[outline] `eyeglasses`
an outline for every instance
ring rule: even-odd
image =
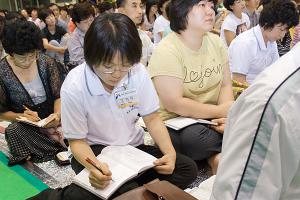
[[[121,72],[129,72],[133,67],[133,66],[129,64],[124,64],[126,65],[118,66],[114,66],[114,67],[103,65],[103,73],[106,74],[111,74],[118,70]]]

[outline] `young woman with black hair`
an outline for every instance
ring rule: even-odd
[[[151,80],[145,67],[139,63],[142,53],[142,44],[135,25],[131,19],[125,15],[118,13],[114,14],[104,14],[97,17],[91,25],[85,36],[84,47],[85,62],[74,69],[69,73],[62,87],[61,93],[62,99],[62,119],[64,136],[68,138],[73,155],[72,166],[76,174],[85,168],[89,171],[89,180],[92,186],[99,189],[107,187],[111,182],[113,176],[108,165],[95,158],[105,146],[116,145],[131,145],[158,158],[154,163],[155,167],[146,171],[137,178],[124,185],[114,194],[112,198],[156,178],[167,180],[183,189],[195,179],[198,169],[195,164],[190,158],[176,153],[173,147],[167,130],[157,112],[159,101]],[[95,195],[76,185],[72,184],[62,189],[53,190],[49,189],[44,191],[31,199],[99,199]],[[148,146],[143,144],[144,130],[135,123],[140,115],[143,119],[149,132],[158,146]],[[94,161],[102,171],[102,173],[86,161],[87,157]],[[124,93],[130,94],[125,98]]]

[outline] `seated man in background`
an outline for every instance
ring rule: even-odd
[[[95,15],[93,7],[88,3],[76,3],[70,13],[72,20],[76,26],[75,30],[73,32],[68,40],[67,44],[70,57],[70,62],[71,62],[76,65],[78,64],[78,65],[84,62],[84,52],[83,48],[84,44],[84,38],[85,34],[93,20],[94,20],[94,15]]]
[[[300,43],[287,54],[265,70],[259,75],[254,83],[242,94],[231,108],[224,134],[221,159],[219,165],[217,174],[210,200],[294,200],[299,199],[300,195],[300,123],[298,111],[300,110],[300,61],[299,57],[300,53]]]
[[[282,1],[276,0],[264,6],[260,16],[259,25],[243,33],[233,40],[229,48],[229,62],[233,79],[241,83],[247,83],[251,84],[258,74],[273,63],[279,58],[276,41],[282,39],[292,26],[296,26],[299,22],[299,15],[294,3],[289,0]]]
[[[126,15],[137,25],[141,24],[143,17],[143,4],[141,0],[117,0],[117,4],[118,12]],[[149,60],[152,54],[152,53],[154,46],[150,38],[144,30],[138,29],[139,36],[142,42],[142,54],[141,63],[146,66],[147,66]]]

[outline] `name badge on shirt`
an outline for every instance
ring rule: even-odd
[[[125,108],[134,106],[138,104],[137,96],[137,92],[136,89],[125,89],[127,90],[115,92],[115,99],[118,106],[118,108],[123,109]]]

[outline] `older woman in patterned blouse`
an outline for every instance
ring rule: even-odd
[[[55,129],[60,123],[60,88],[65,76],[65,72],[63,66],[52,59],[38,52],[42,49],[42,39],[40,30],[34,23],[22,20],[17,20],[6,24],[4,28],[2,41],[4,49],[8,55],[0,61],[0,118],[6,120],[13,122],[6,130],[5,135],[11,154],[9,165],[13,165],[29,159],[35,162],[40,162],[52,159],[57,152],[65,150],[66,146],[57,139],[50,138],[47,129],[43,129],[22,123],[16,121],[19,115],[33,121],[37,121],[41,118],[45,118],[52,114],[55,119],[45,127]]]

